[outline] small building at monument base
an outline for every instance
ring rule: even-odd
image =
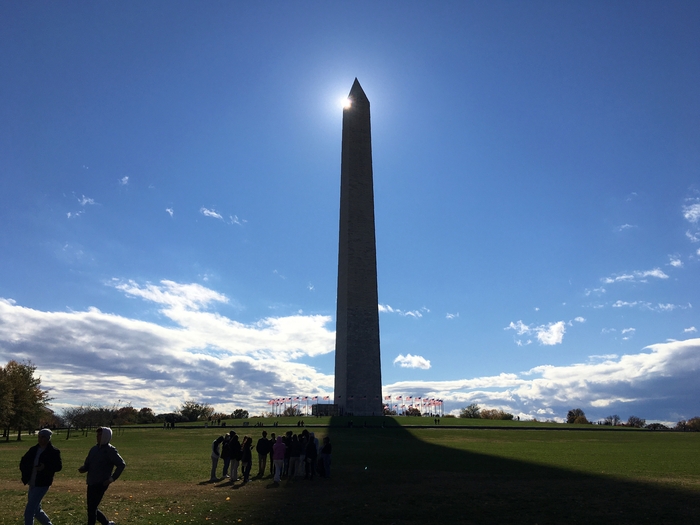
[[[315,404],[311,406],[312,410],[312,416],[339,416],[339,408],[337,404]]]

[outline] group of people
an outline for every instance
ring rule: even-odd
[[[254,446],[258,457],[258,477],[262,478],[266,474],[268,455],[270,460],[270,474],[278,484],[284,476],[288,481],[296,478],[313,479],[316,473],[326,478],[330,478],[331,455],[332,449],[329,437],[324,437],[321,444],[314,434],[305,429],[298,435],[289,430],[284,436],[272,434],[269,440],[265,430]],[[27,503],[24,514],[25,525],[33,525],[35,519],[43,525],[51,525],[51,520],[42,508],[41,503],[53,482],[54,475],[63,468],[60,450],[51,442],[52,430],[45,428],[38,432],[37,444],[31,447],[20,460],[21,479],[24,484],[29,486]],[[86,474],[87,492],[87,509],[88,525],[114,525],[98,508],[107,489],[124,471],[126,463],[111,443],[112,431],[109,427],[99,427],[96,432],[96,443],[89,451],[85,460],[77,471]],[[233,481],[238,480],[238,470],[240,465],[243,483],[249,482],[253,456],[253,439],[244,435],[242,443],[234,430],[213,440],[211,454],[212,463],[211,481],[229,478]],[[223,459],[223,478],[217,478],[218,459]]]
[[[267,467],[268,455],[270,462],[270,475],[274,476],[274,481],[279,483],[283,477],[289,480],[296,478],[313,479],[316,473],[326,478],[330,478],[330,469],[332,448],[329,437],[324,437],[321,444],[314,434],[305,429],[298,435],[289,430],[284,436],[277,436],[273,432],[269,440],[267,432],[263,431],[255,446],[258,459],[258,478],[264,477]],[[228,478],[232,481],[238,481],[238,468],[240,463],[244,484],[249,482],[252,465],[252,437],[245,435],[241,443],[236,432],[232,430],[228,434],[220,436],[213,441],[211,447],[211,457],[212,463],[210,481],[214,482]],[[223,459],[223,472],[221,477],[217,477],[218,461]]]
[[[42,525],[51,525],[51,520],[42,508],[41,503],[53,482],[55,472],[61,471],[63,466],[60,451],[51,443],[52,431],[46,428],[39,431],[36,445],[30,448],[20,461],[20,467],[22,482],[29,487],[27,504],[25,508],[24,519],[25,525],[33,525],[35,517]],[[96,432],[96,445],[91,448],[83,464],[77,470],[82,473],[86,473],[87,491],[87,505],[88,525],[95,525],[98,520],[101,525],[114,525],[98,508],[107,489],[122,473],[126,464],[114,446],[110,444],[113,431],[107,427],[99,427]]]

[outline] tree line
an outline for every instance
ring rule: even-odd
[[[686,420],[681,420],[672,428],[660,423],[651,423],[647,424],[645,419],[633,415],[625,422],[617,415],[611,415],[596,423],[601,425],[620,426],[624,426],[636,428],[644,428],[652,430],[700,431],[700,417],[696,417]],[[497,420],[514,420],[514,415],[497,409],[482,409],[477,403],[473,403],[468,406],[461,409],[459,417],[464,418],[486,419]],[[567,424],[594,424],[587,419],[583,410],[579,408],[575,408],[568,411],[566,419]]]
[[[49,404],[52,399],[47,390],[41,388],[41,378],[35,375],[37,368],[30,361],[22,362],[11,360],[4,366],[0,366],[0,428],[5,439],[9,441],[11,432],[17,431],[17,440],[21,440],[22,431],[31,432],[41,427],[64,428],[73,429],[85,430],[103,426],[119,426],[123,425],[209,421],[228,419],[242,419],[250,417],[248,411],[236,408],[231,414],[218,412],[210,405],[191,400],[186,401],[173,413],[157,414],[149,407],[137,409],[128,404],[124,406],[101,406],[89,404],[63,409],[59,415],[49,408]]]

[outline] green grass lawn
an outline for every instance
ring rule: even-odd
[[[545,423],[497,422],[501,428],[477,429],[474,420],[442,419],[439,427],[426,426],[431,418],[397,418],[380,427],[377,420],[355,420],[353,428],[347,426],[348,420],[315,419],[306,419],[307,427],[319,437],[329,435],[334,446],[332,478],[274,484],[269,476],[247,483],[208,483],[210,442],[228,428],[127,429],[116,433],[113,442],[128,463],[124,474],[108,491],[102,506],[107,516],[120,524],[225,523],[262,524],[297,520],[338,523],[431,523],[438,520],[459,523],[696,523],[700,514],[700,434],[598,429],[592,425],[575,431],[550,430]],[[95,437],[73,433],[69,441],[63,433],[54,436],[54,444],[62,450],[64,467],[43,502],[55,525],[85,523],[85,477],[77,472]],[[20,524],[27,491],[19,480],[18,461],[37,438],[25,435],[23,442],[0,443],[0,524]],[[269,432],[301,431],[292,420],[280,420],[280,427],[236,427],[238,434],[259,437],[263,429]],[[258,469],[255,454],[253,473]]]

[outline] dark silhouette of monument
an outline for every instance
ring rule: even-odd
[[[381,373],[374,206],[370,119],[370,103],[356,78],[348,97],[349,103],[343,111],[339,242],[335,362],[335,403],[340,414],[350,414],[359,416],[382,415],[383,411],[381,384]]]

